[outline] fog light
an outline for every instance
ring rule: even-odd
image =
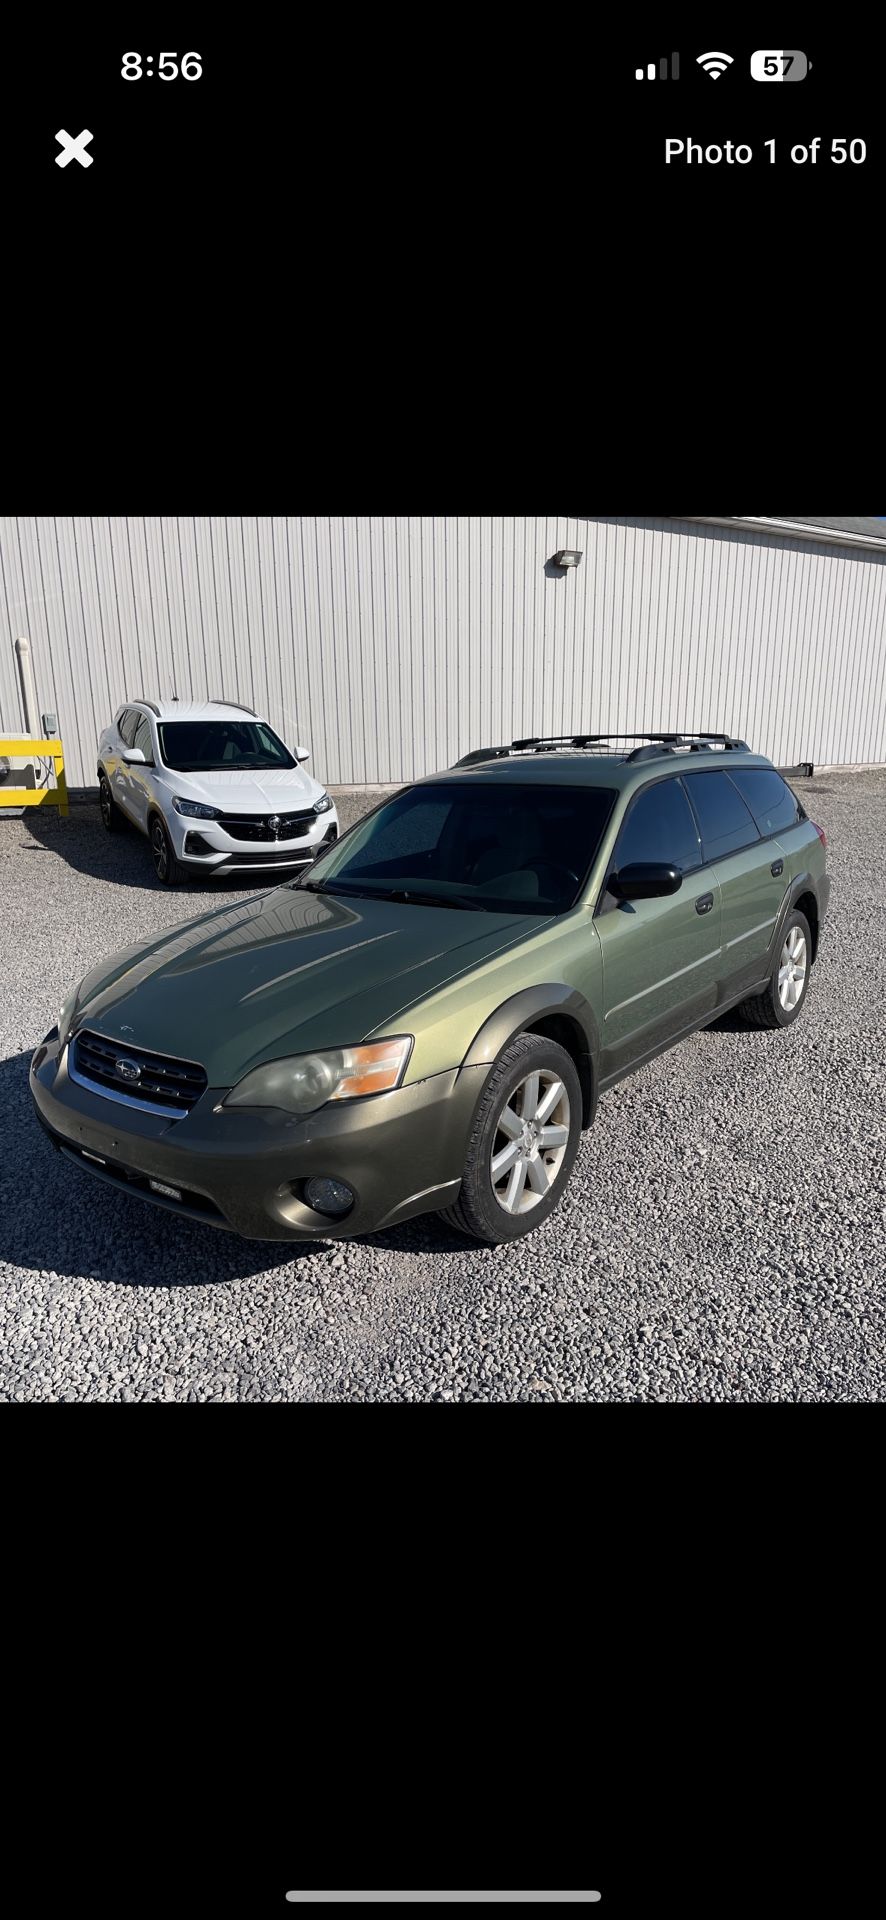
[[[332,1217],[343,1215],[351,1208],[355,1197],[353,1190],[345,1183],[328,1177],[310,1179],[304,1186],[304,1196],[306,1203],[316,1211]]]
[[[217,850],[212,847],[199,832],[188,832],[185,837],[183,851],[187,855],[205,855]]]

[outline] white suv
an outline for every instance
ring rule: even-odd
[[[187,873],[269,872],[306,867],[338,833],[337,811],[326,791],[302,769],[309,751],[298,746],[293,756],[266,721],[242,704],[218,700],[196,703],[137,699],[122,707],[99,741],[98,772],[101,813],[106,830],[114,831],[123,815],[148,836],[156,878],[168,886]]]

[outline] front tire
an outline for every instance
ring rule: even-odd
[[[542,1224],[558,1204],[567,1183],[577,1151],[581,1129],[582,1099],[579,1077],[571,1056],[558,1044],[539,1035],[525,1033],[517,1036],[503,1051],[487,1079],[472,1125],[459,1198],[443,1216],[463,1233],[491,1245],[518,1239]]]
[[[739,1011],[748,1024],[763,1028],[783,1028],[792,1024],[803,1007],[808,989],[812,954],[812,939],[808,920],[798,909],[789,915],[782,934],[779,955],[764,993],[741,1004]]]
[[[181,876],[181,869],[175,855],[165,824],[160,816],[156,814],[151,817],[149,829],[149,838],[152,860],[156,877],[160,884],[166,886],[176,885]]]

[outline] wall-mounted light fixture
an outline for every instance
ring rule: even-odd
[[[553,564],[564,570],[578,566],[582,556],[581,551],[564,549],[557,552],[553,557]]]

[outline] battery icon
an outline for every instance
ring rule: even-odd
[[[750,69],[753,78],[758,81],[791,82],[803,80],[810,69],[811,64],[804,52],[797,50],[770,50],[756,50],[751,56]]]

